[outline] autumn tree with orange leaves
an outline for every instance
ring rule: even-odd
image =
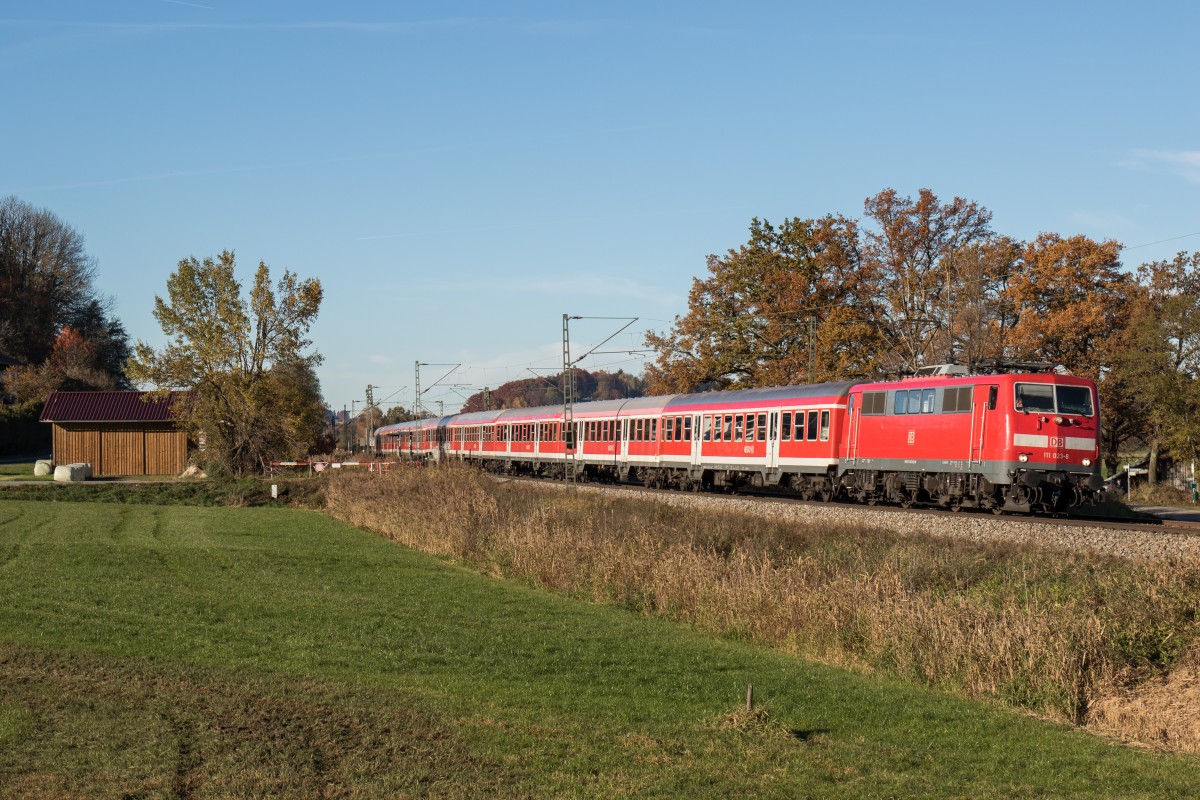
[[[778,226],[756,219],[752,221],[749,241],[734,251],[708,257],[708,279],[694,281],[689,297],[689,311],[665,334],[648,333],[646,344],[660,353],[656,362],[645,370],[649,393],[743,386],[757,386],[811,382],[874,374],[878,370],[877,358],[886,345],[879,324],[881,286],[878,274],[863,260],[857,222],[833,215],[818,219],[788,219]]]
[[[42,402],[55,390],[77,391],[94,390],[108,390],[122,388],[119,379],[104,368],[97,347],[74,328],[65,327],[59,333],[46,360],[39,365],[19,366],[12,367],[4,373],[5,386],[18,402]]]
[[[1136,280],[1122,269],[1120,258],[1121,245],[1112,241],[1098,242],[1083,236],[1064,237],[1044,232],[1026,247],[1019,266],[1003,293],[1017,313],[1017,320],[1008,337],[1008,353],[1014,358],[1046,361],[1064,367],[1074,374],[1100,379],[1112,361],[1115,334],[1125,327],[1136,292]]]

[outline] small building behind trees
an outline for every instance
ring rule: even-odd
[[[157,396],[142,391],[55,391],[49,395],[40,417],[41,421],[52,425],[53,460],[55,464],[90,463],[96,477],[179,474],[186,468],[188,445],[187,433],[178,425],[174,411],[180,392]]]

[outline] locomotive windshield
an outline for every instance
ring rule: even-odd
[[[1084,386],[1065,386],[1059,385],[1018,383],[1015,387],[1015,399],[1014,406],[1017,411],[1054,413],[1071,415],[1092,416],[1093,412],[1091,388]]]
[[[1091,391],[1089,387],[1071,386],[1058,386],[1056,389],[1058,408],[1060,414],[1091,416],[1093,412]]]

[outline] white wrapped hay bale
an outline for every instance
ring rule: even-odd
[[[52,461],[48,460],[36,460],[34,467],[34,476],[40,477],[50,475],[54,469]]]
[[[73,482],[84,481],[91,477],[91,464],[79,463],[74,464],[60,465],[54,468],[53,479],[59,482]]]

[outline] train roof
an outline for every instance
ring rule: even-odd
[[[986,384],[991,385],[1008,385],[1019,382],[1026,383],[1046,383],[1064,385],[1094,385],[1093,381],[1086,377],[1048,372],[1008,373],[992,373],[916,376],[902,378],[898,380],[859,382],[855,388],[867,391],[900,390],[908,388],[926,388],[946,386],[960,386]]]
[[[432,424],[437,427],[444,425],[459,415],[448,415],[440,417],[430,417],[407,421],[386,426],[375,429],[373,436],[381,434],[397,433],[405,430],[425,428]]]
[[[575,403],[572,415],[578,419],[629,415],[667,411],[682,411],[717,406],[738,406],[747,407],[781,405],[793,401],[809,402],[844,400],[850,389],[862,381],[849,381],[814,384],[713,391],[700,393],[661,395]],[[563,406],[557,405],[501,409],[415,420],[379,428],[374,434],[388,434],[433,426],[437,427],[534,421],[561,418]]]
[[[717,406],[738,406],[745,407],[782,405],[792,401],[813,402],[823,400],[844,400],[851,389],[862,381],[846,381],[812,384],[727,390],[675,395],[666,406],[666,411],[682,411]]]

